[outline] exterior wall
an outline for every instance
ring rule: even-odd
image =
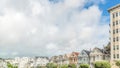
[[[53,56],[52,58],[51,56],[50,62],[53,63],[57,64],[58,58],[57,60],[58,56]]]
[[[75,52],[72,52],[69,58],[69,63],[72,64],[76,64],[77,66],[78,61],[78,57],[79,53]]]
[[[86,52],[82,51],[78,56],[78,64],[82,64],[82,63],[86,64],[90,64],[90,58],[88,54]]]
[[[50,62],[53,63],[60,65],[65,64],[67,64],[68,66],[69,62],[69,57],[66,53],[65,55],[54,56],[52,57]]]
[[[20,58],[20,60],[18,68],[25,68],[28,64],[27,63],[29,62],[30,58],[28,57],[24,57]]]
[[[99,61],[103,60],[103,54],[102,53],[95,50],[91,52],[90,55],[90,64],[91,68],[93,68],[93,64],[97,61]]]
[[[13,65],[14,65],[18,66],[18,68],[27,68],[39,66],[46,66],[46,65],[49,61],[49,59],[45,57],[41,57],[33,58],[25,57],[19,58],[21,57],[16,57],[14,61],[13,60]]]
[[[63,57],[63,64],[67,64],[68,66],[69,62],[69,54],[65,54]]]
[[[47,57],[39,57],[35,59],[36,61],[35,62],[36,66],[46,66],[46,65],[49,61]]]
[[[118,5],[113,7],[108,10],[110,13],[110,34],[111,48],[111,64],[112,68],[118,68],[115,66],[115,62],[113,61],[118,60],[120,60],[120,4]],[[117,38],[118,36],[118,40],[117,42]],[[118,28],[118,33],[117,31]],[[114,40],[115,38],[115,42]],[[117,22],[118,22],[118,23],[117,24]]]
[[[120,50],[118,49],[116,49],[118,45],[119,47],[118,48],[120,48],[120,43],[120,42],[116,40],[117,36],[120,40],[120,7],[119,7],[117,8],[116,8],[110,11],[110,28],[111,34],[110,32],[111,42],[111,60],[116,60],[120,59],[120,57],[118,58],[117,59],[117,54],[120,56]],[[116,13],[118,13],[118,16],[116,18]],[[116,33],[116,29],[118,29],[118,33]],[[115,33],[113,35],[113,30],[115,30]],[[113,19],[113,13],[115,17]],[[118,20],[118,26],[116,23]],[[113,41],[114,39],[115,37],[115,42]],[[115,59],[114,57],[115,54]],[[113,24],[114,24],[114,25],[113,26]],[[115,50],[114,49],[115,47]]]
[[[0,62],[0,68],[7,68],[7,63],[5,62],[3,62],[5,61],[1,59]]]
[[[95,48],[91,51],[90,56],[90,64],[91,68],[93,68],[93,64],[97,61],[104,61],[102,60],[110,61],[107,59],[111,59],[110,58],[109,54],[105,54],[102,49],[101,51],[99,48]]]

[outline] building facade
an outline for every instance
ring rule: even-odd
[[[70,55],[69,54],[65,54],[63,57],[63,64],[67,64],[68,66],[69,62],[69,57]]]
[[[48,62],[49,64],[49,59],[50,58],[41,56],[39,57],[35,57],[34,61],[35,59],[34,64],[35,62],[35,68],[38,66],[40,66],[45,67]]]
[[[4,59],[1,59],[0,57],[0,68],[7,68],[7,64]]]
[[[69,62],[69,56],[71,55],[68,54],[63,55],[55,56],[51,57],[50,62],[53,63],[54,63],[60,66],[61,65],[67,64],[68,66]]]
[[[18,68],[26,68],[27,67],[28,68],[29,66],[28,62],[30,61],[30,57],[25,57],[19,58],[21,57],[16,57],[14,61],[14,64],[18,66]]]
[[[53,63],[58,64],[58,56],[52,56],[50,59],[50,63]]]
[[[78,58],[78,65],[83,64],[90,64],[90,55],[89,57],[90,51],[84,50],[83,50],[79,53]]]
[[[104,49],[101,49],[96,47],[90,52],[90,64],[91,68],[93,68],[95,62],[98,61],[110,61],[108,59],[110,58],[110,54]]]
[[[69,57],[69,64],[73,64],[77,65],[78,61],[78,57],[79,53],[77,52],[72,52]]]
[[[113,68],[118,68],[116,67],[115,66],[115,62],[116,60],[120,60],[120,48],[119,50],[120,46],[120,4],[119,4],[115,6],[114,6],[109,9],[108,10],[110,14],[110,34],[111,48],[111,63]]]
[[[13,64],[11,65],[18,66],[18,68],[37,68],[39,66],[43,67],[46,66],[47,63],[49,63],[49,59],[50,58],[41,56],[39,57],[32,57],[34,58],[28,57],[15,57],[14,61],[9,63]]]

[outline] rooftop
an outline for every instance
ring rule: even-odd
[[[118,4],[108,9],[108,13],[109,12],[114,9],[120,7],[120,4]]]

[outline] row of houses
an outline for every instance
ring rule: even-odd
[[[105,60],[108,61],[110,60],[110,43],[102,49],[96,47],[92,49],[88,50],[83,50],[79,52],[74,52],[62,55],[54,56],[53,56],[50,58],[46,57],[46,56],[30,57],[16,57],[12,59],[0,59],[0,68],[7,68],[7,62],[8,62],[14,66],[17,66],[19,68],[37,68],[39,66],[45,67],[47,64],[48,63],[54,63],[58,65],[59,66],[66,64],[68,65],[70,64],[74,64],[78,66],[79,65],[84,63],[85,64],[89,64],[91,68],[93,68],[93,66],[94,62],[99,61]]]
[[[8,68],[7,65],[8,61],[11,65],[16,66],[19,68],[38,68],[40,66],[45,67],[48,62],[49,64],[49,59],[50,58],[41,56],[39,57],[32,57],[34,58],[28,57],[16,57],[12,59],[13,58],[5,59],[0,59],[0,68]]]
[[[96,47],[91,50],[83,50],[80,52],[74,52],[67,54],[56,56],[51,57],[50,62],[60,65],[67,64],[76,64],[77,65],[85,63],[86,64],[88,64],[92,67],[90,68],[94,68],[93,67],[94,62],[99,61],[105,60],[108,61],[110,60],[110,43],[107,43],[109,44],[102,49]]]

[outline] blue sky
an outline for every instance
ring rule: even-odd
[[[100,4],[99,6],[102,11],[103,11],[103,15],[108,16],[109,16],[109,14],[107,10],[111,7],[116,5],[119,4],[120,4],[120,0],[105,0],[105,4]]]

